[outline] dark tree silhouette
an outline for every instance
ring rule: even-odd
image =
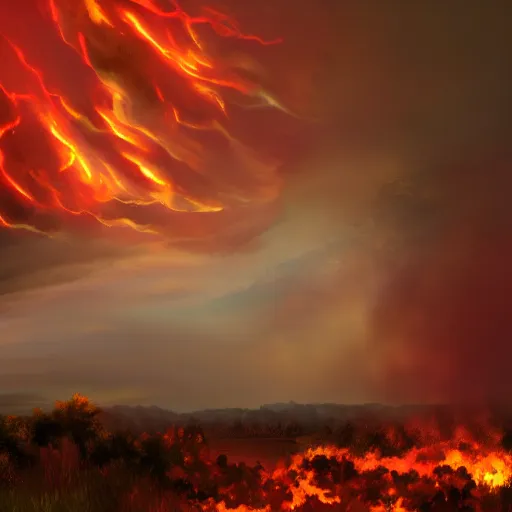
[[[6,418],[0,418],[0,454],[2,453],[7,454],[8,458],[19,468],[27,466],[31,462],[31,458],[24,451],[21,447],[18,440],[10,433],[6,423]]]
[[[79,394],[74,394],[70,400],[56,403],[56,407],[52,413],[52,418],[60,424],[64,434],[69,435],[79,448],[82,459],[88,458],[88,445],[98,439],[103,430],[99,421],[98,416],[101,410],[95,406],[85,397]]]
[[[42,447],[50,445],[57,445],[60,439],[64,434],[64,430],[61,423],[50,415],[40,414],[35,417],[33,421],[32,434],[32,442],[37,446]]]

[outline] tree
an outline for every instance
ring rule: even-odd
[[[93,441],[98,439],[103,429],[99,421],[98,416],[101,410],[90,402],[88,398],[76,392],[69,401],[57,401],[54,409],[52,413],[52,419],[57,421],[65,435],[69,435],[79,448],[82,459],[88,458],[88,445]]]
[[[32,433],[32,443],[40,447],[57,444],[64,433],[63,427],[58,420],[47,414],[38,414],[33,418]]]
[[[284,432],[284,436],[287,437],[297,437],[302,436],[304,432],[302,427],[301,426],[298,422],[293,421],[289,423],[285,426]]]
[[[350,447],[354,443],[356,434],[356,430],[352,422],[346,422],[344,425],[336,429],[335,433],[335,437],[338,444],[342,447]]]
[[[504,434],[501,441],[502,446],[506,451],[511,452],[512,452],[512,430],[507,429],[504,433]]]
[[[4,418],[0,418],[0,454],[6,455],[9,460],[19,467],[26,465],[29,461],[28,457],[20,447],[19,442],[11,432],[9,432],[8,423],[8,419]]]
[[[166,475],[171,466],[170,453],[169,449],[166,446],[164,439],[160,436],[143,436],[141,440],[141,450],[140,467],[162,483],[166,480]]]
[[[227,469],[228,465],[228,459],[227,455],[223,454],[221,454],[216,458],[216,462],[217,466],[224,470]]]
[[[231,427],[231,435],[234,437],[242,437],[245,435],[246,431],[245,427],[241,420],[236,419],[233,423]]]

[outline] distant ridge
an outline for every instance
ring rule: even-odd
[[[328,424],[338,424],[357,419],[377,417],[381,419],[402,419],[412,415],[426,413],[440,406],[405,405],[399,406],[392,406],[375,403],[347,405],[330,403],[308,404],[301,404],[292,401],[265,404],[256,409],[241,408],[206,409],[185,413],[180,413],[155,406],[135,406],[119,405],[102,408],[102,420],[109,429],[152,430],[164,430],[171,425],[198,423],[207,428],[222,425],[255,425],[270,424],[283,426],[297,424],[309,428],[324,426]]]

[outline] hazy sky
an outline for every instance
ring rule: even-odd
[[[284,44],[266,48],[258,56],[272,90],[303,118],[292,121],[297,130],[279,131],[279,120],[266,128],[286,155],[279,173],[284,183],[278,200],[262,208],[258,203],[205,221],[176,215],[176,238],[164,243],[153,237],[128,239],[122,229],[99,234],[71,233],[64,239],[49,239],[22,231],[0,233],[0,386],[6,402],[55,400],[79,391],[102,403],[154,404],[182,411],[208,407],[253,406],[275,401],[321,402],[406,401],[507,399],[512,389],[508,368],[512,353],[512,289],[511,134],[512,124],[511,3],[494,1],[405,2],[401,1],[279,0],[244,2],[211,0],[218,8],[228,8],[248,32],[284,36]],[[23,46],[36,62],[59,42],[34,0],[0,4],[0,31]],[[50,73],[65,72],[55,49]]]

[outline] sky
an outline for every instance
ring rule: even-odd
[[[507,2],[390,2],[319,0],[242,2],[209,0],[209,5],[233,15],[244,31],[270,39],[282,36],[282,44],[248,47],[235,40],[218,54],[242,62],[241,52],[250,52],[265,85],[281,108],[242,109],[230,124],[233,133],[279,164],[255,169],[243,160],[223,167],[226,154],[215,149],[205,178],[180,182],[206,201],[225,201],[225,211],[148,213],[149,222],[166,222],[165,237],[153,236],[121,228],[68,223],[59,215],[54,237],[8,227],[0,230],[0,407],[34,406],[82,392],[101,404],[153,404],[179,411],[226,407],[255,407],[272,401],[421,403],[445,401],[509,402],[512,389],[509,373],[512,307],[511,170],[512,69],[510,59],[512,6]],[[70,48],[63,48],[44,1],[25,0],[0,4],[0,33],[24,50],[26,56],[79,102],[92,76]],[[0,214],[15,212],[6,194],[0,194]],[[27,159],[37,152],[37,139],[27,140]],[[198,9],[205,2],[182,2],[185,9]],[[9,71],[1,71],[0,82],[10,79]],[[16,211],[25,223],[23,202]],[[0,58],[10,59],[4,43]]]

